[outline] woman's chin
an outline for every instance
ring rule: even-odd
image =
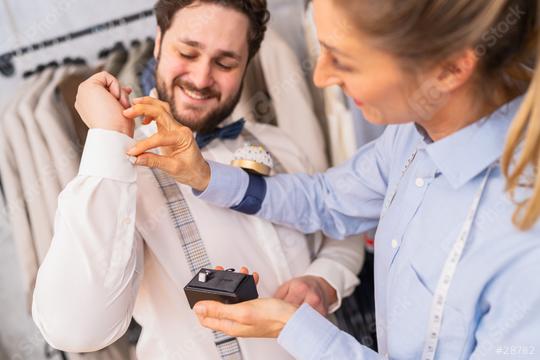
[[[359,109],[361,110],[365,120],[372,124],[377,125],[387,125],[391,123],[385,120],[385,118],[381,112],[372,108],[367,107],[363,107]]]

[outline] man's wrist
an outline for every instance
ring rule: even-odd
[[[130,137],[133,138],[134,134],[134,129],[133,127],[125,126],[120,126],[116,127],[112,126],[94,126],[89,129],[98,129],[110,131],[114,131],[125,135]]]
[[[326,305],[329,306],[337,302],[338,301],[337,292],[335,288],[325,279],[322,277],[316,277],[316,278],[320,285],[325,296],[326,300]]]

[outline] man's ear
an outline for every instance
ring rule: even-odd
[[[437,82],[439,83],[440,89],[446,92],[451,92],[462,86],[470,80],[474,73],[478,63],[478,58],[473,49],[468,49],[451,58],[441,66],[437,78]]]
[[[157,29],[155,43],[154,50],[153,55],[154,53],[154,58],[157,59],[160,53],[161,47],[162,37],[162,33],[160,28],[158,26]]]

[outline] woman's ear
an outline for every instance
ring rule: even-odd
[[[162,33],[160,28],[158,26],[157,29],[155,42],[154,51],[153,53],[155,59],[158,59],[160,53],[162,40]]]
[[[444,92],[452,92],[466,84],[472,78],[478,62],[478,58],[473,49],[468,49],[444,63],[439,69],[439,73],[437,77],[437,81],[439,84],[439,89]]]

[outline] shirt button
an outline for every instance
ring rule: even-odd
[[[418,188],[422,188],[425,184],[425,180],[421,178],[417,178],[415,182],[415,183]]]
[[[131,223],[131,219],[128,217],[129,218],[125,218],[123,221],[124,226],[125,225],[129,225]]]
[[[395,239],[394,238],[391,242],[391,245],[393,249],[396,249],[398,246],[399,245],[397,240]]]

